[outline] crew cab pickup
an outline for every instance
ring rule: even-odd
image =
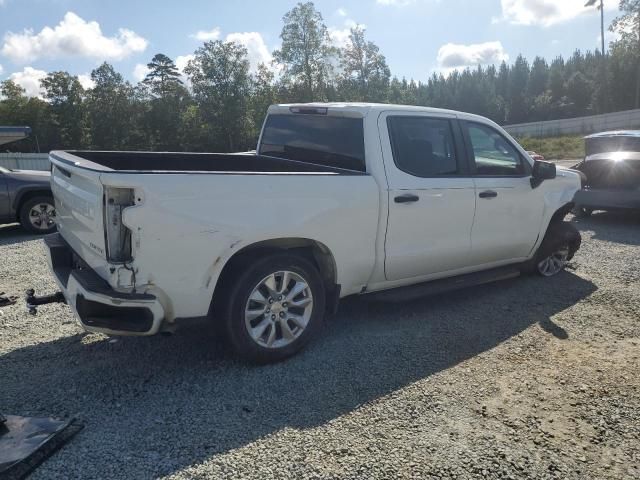
[[[357,294],[374,294],[410,285],[422,293],[516,276],[522,271],[536,271],[548,277],[561,271],[581,244],[578,232],[564,219],[580,186],[579,174],[545,162],[536,162],[500,127],[486,118],[464,113],[422,107],[338,103],[270,106],[255,154],[225,154],[71,151],[52,151],[52,189],[56,204],[58,233],[45,238],[50,264],[67,303],[87,331],[116,335],[150,335],[171,330],[187,319],[206,318],[220,326],[232,348],[245,358],[257,362],[277,361],[293,354],[314,336],[326,312],[334,310],[341,297]]]

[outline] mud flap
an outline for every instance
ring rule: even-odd
[[[24,478],[40,464],[54,453],[82,429],[83,425],[73,419],[67,420],[62,420],[51,418],[26,417],[9,415],[0,416],[0,479],[17,479]]]

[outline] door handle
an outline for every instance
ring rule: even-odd
[[[498,196],[498,193],[494,191],[490,190],[488,190],[480,193],[479,196],[480,198],[487,199],[494,198]]]
[[[395,203],[411,203],[419,201],[419,196],[412,194],[407,194],[399,196],[398,196],[394,198]]]

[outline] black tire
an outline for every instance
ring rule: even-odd
[[[581,236],[579,231],[570,223],[562,221],[555,221],[550,224],[544,238],[533,259],[524,266],[523,271],[530,273],[537,273],[543,276],[553,276],[543,274],[538,267],[540,262],[562,249],[568,249],[567,261],[571,260],[581,245]]]
[[[47,222],[46,227],[38,228],[38,226],[32,222],[30,217],[33,210],[37,207],[46,205],[51,207],[55,210],[55,206],[54,199],[49,196],[38,196],[26,200],[22,205],[19,212],[19,219],[23,228],[29,232],[35,234],[50,234],[56,230],[55,220],[50,218],[54,222],[50,224]],[[41,220],[39,224],[43,224]]]
[[[285,253],[268,256],[243,265],[236,275],[227,278],[231,285],[226,294],[226,302],[222,310],[224,333],[230,346],[237,355],[250,362],[261,364],[277,362],[287,358],[298,352],[314,337],[322,323],[325,311],[325,290],[320,274],[315,266],[308,260],[298,255]],[[252,338],[245,323],[245,308],[253,291],[268,275],[283,271],[288,271],[297,274],[307,283],[313,299],[310,317],[306,326],[295,340],[285,346],[278,348],[266,348]]]

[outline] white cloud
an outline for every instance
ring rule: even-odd
[[[519,25],[534,25],[546,27],[571,20],[583,14],[592,13],[597,12],[594,7],[585,8],[585,0],[501,0],[502,12],[502,18],[494,18],[494,22],[503,21]],[[605,9],[610,10],[617,8],[617,2],[609,1],[605,3]]]
[[[454,70],[483,65],[497,64],[508,60],[509,56],[505,51],[503,45],[498,41],[466,45],[448,43],[440,47],[437,55],[438,69],[443,73],[447,74]]]
[[[189,36],[200,41],[211,41],[216,40],[220,37],[221,31],[219,27],[216,27],[209,31],[199,31]]]
[[[3,67],[0,63],[0,75],[1,75],[3,71]]]
[[[46,26],[40,32],[36,33],[31,29],[26,29],[21,33],[9,32],[5,34],[1,53],[17,63],[25,63],[41,58],[56,58],[72,56],[88,57],[98,60],[121,60],[135,53],[143,52],[148,46],[148,41],[131,30],[120,28],[115,36],[109,37],[104,35],[98,22],[94,21],[86,21],[72,12],[67,12],[61,22],[53,28]]]
[[[24,88],[27,96],[34,97],[42,97],[43,91],[41,85],[41,81],[46,77],[47,73],[44,71],[35,69],[31,67],[26,67],[20,72],[16,72],[10,75],[8,78]]]
[[[345,8],[341,7],[337,9],[335,13],[337,14],[335,15],[342,17],[346,17],[348,14]]]
[[[334,27],[329,27],[328,30],[329,35],[335,47],[343,48],[349,43],[350,28],[339,29]]]
[[[143,80],[149,72],[150,70],[147,66],[146,64],[136,64],[133,71],[133,78],[137,81],[139,82]]]
[[[329,27],[328,30],[329,35],[335,47],[344,48],[348,44],[351,31],[352,28],[359,27],[365,29],[366,25],[357,23],[351,19],[345,19],[343,27]]]
[[[184,75],[184,70],[189,62],[195,58],[195,55],[191,54],[187,55],[184,55],[176,57],[175,63],[180,73]]]
[[[257,32],[237,32],[226,35],[225,42],[233,42],[241,44],[247,49],[250,66],[252,72],[256,71],[258,66],[263,63],[270,67],[273,59],[272,55],[261,34]]]
[[[90,75],[88,74],[81,74],[77,76],[80,83],[84,89],[91,89],[95,86],[95,82],[92,80]]]
[[[390,6],[397,6],[401,7],[409,5],[415,3],[415,0],[376,0],[376,3],[381,5]]]
[[[180,78],[186,85],[190,84],[187,76],[184,71],[187,66],[189,62],[195,58],[195,54],[187,54],[189,55],[184,55],[176,57],[175,62],[177,68],[180,73],[181,77]]]
[[[279,68],[272,65],[273,57],[270,50],[267,45],[262,36],[259,32],[235,32],[227,35],[224,39],[225,42],[234,42],[243,46],[247,49],[251,72],[255,73],[259,65],[263,63],[272,69],[277,70]],[[195,54],[189,54],[176,57],[175,64],[182,76],[182,80],[186,82],[188,80],[184,71],[189,62],[195,58]]]

